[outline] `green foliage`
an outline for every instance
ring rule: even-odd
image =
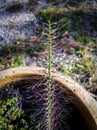
[[[22,39],[18,39],[18,42],[20,42],[20,44],[9,44],[1,45],[0,48],[0,64],[1,62],[0,70],[3,70],[4,68],[17,67],[21,65],[22,63],[23,65],[23,56],[21,55],[30,55],[38,53],[38,52],[43,50],[45,47],[46,46],[42,43],[36,44],[30,44],[30,43],[26,45],[27,44],[22,44],[21,41],[22,43]]]
[[[0,56],[5,57],[9,55],[9,54],[13,55],[20,54],[18,53],[23,54],[23,53],[30,54],[31,52],[35,53],[33,52],[38,52],[44,49],[45,47],[43,43],[36,44],[34,45],[29,43],[28,45],[22,44],[23,43],[19,44],[7,44],[0,46]],[[18,40],[18,42],[22,42],[22,39],[20,38],[16,40]]]
[[[75,49],[71,47],[71,48],[68,49],[70,50],[67,50],[67,54],[72,55],[76,53]]]
[[[71,64],[67,62],[67,64],[66,62],[67,68],[63,65],[61,65],[61,71],[64,72],[65,75],[71,75],[74,71],[76,67],[75,68],[75,64]]]
[[[79,73],[82,74],[87,74],[87,73],[91,76],[93,76],[94,72],[95,64],[94,65],[94,60],[90,55],[89,57],[90,53],[90,48],[87,46],[80,46],[78,51],[77,54],[77,55],[81,56],[80,60],[76,62],[76,66]]]
[[[88,46],[81,45],[81,47],[80,45],[78,49],[75,49],[71,48],[68,50],[68,54],[70,55],[74,55],[77,56],[77,59],[74,60],[72,64],[69,62],[67,61],[69,60],[65,61],[65,66],[63,65],[61,65],[61,71],[66,74],[73,77],[75,80],[76,78],[76,76],[79,75],[82,77],[85,77],[87,75],[89,76],[86,84],[90,85],[90,86],[94,83],[95,67],[94,59],[91,54],[91,48]]]
[[[9,99],[6,101],[4,101],[0,100],[0,130],[26,130],[28,128],[27,123],[24,119],[24,111],[21,110],[17,104],[18,104],[18,100],[15,96],[14,98]]]
[[[40,43],[36,45],[30,44],[25,47],[25,52],[28,54],[35,54],[33,53],[38,52],[44,49],[45,47],[45,45],[41,43]]]
[[[90,39],[89,37],[85,36],[77,36],[76,39],[78,41],[88,43]]]
[[[84,57],[83,58],[88,56],[90,52],[90,47],[82,45],[81,45],[76,53],[76,54],[82,56],[80,57]]]
[[[14,44],[6,44],[1,46],[0,47],[0,56],[5,56],[9,54],[13,54],[17,52],[17,46]]]
[[[19,67],[22,63],[23,65],[23,60],[22,56],[16,56],[18,57],[14,57],[11,59],[10,66],[10,67],[14,67],[12,68]]]
[[[47,22],[49,20],[52,22],[59,20],[65,16],[66,12],[68,12],[68,9],[67,8],[59,7],[47,7],[49,8],[40,9],[38,12],[39,17],[40,16],[42,21]]]

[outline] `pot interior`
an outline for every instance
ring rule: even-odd
[[[29,127],[33,128],[33,130],[38,130],[38,125],[40,126],[40,130],[46,130],[48,127],[48,96],[47,77],[37,76],[34,75],[33,77],[24,78],[17,81],[12,82],[6,85],[3,85],[0,90],[0,99],[5,100],[9,99],[13,97],[17,97],[18,99],[18,105],[20,109],[24,110],[25,114],[25,119],[29,125]],[[81,107],[77,107],[75,98],[78,98],[68,90],[65,86],[58,82],[52,79],[51,98],[51,130],[92,130],[86,120],[86,115],[82,114],[82,113],[83,110],[78,109]],[[31,115],[33,115],[34,120],[32,121],[31,122],[32,118]],[[81,104],[83,103],[79,102],[79,106],[83,105]],[[88,119],[88,114],[87,117]]]

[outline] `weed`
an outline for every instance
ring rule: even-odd
[[[78,55],[84,58],[84,57],[87,58],[87,56],[88,56],[90,51],[90,47],[88,46],[81,45],[80,47],[79,45],[79,48],[77,52],[75,53]]]
[[[13,57],[13,55],[20,54],[24,53],[29,54],[32,52],[35,53],[33,52],[38,52],[44,49],[45,47],[46,46],[42,43],[37,44],[33,45],[34,44],[27,44],[29,45],[24,44],[20,43],[22,44],[6,44],[1,46],[0,51],[0,55],[1,57],[5,57],[9,55],[10,53]],[[23,39],[19,39],[17,40],[21,42],[22,40]]]
[[[17,52],[17,48],[15,44],[4,44],[6,45],[2,45],[0,48],[0,55],[3,56],[7,56],[9,54],[13,54]]]
[[[81,57],[79,61],[75,62],[76,68],[75,70],[77,70],[77,73],[83,75],[88,75],[92,78],[90,79],[93,79],[95,70],[95,65],[93,56],[92,58],[90,54],[91,52],[90,47],[86,46],[82,46],[84,45],[80,46],[78,51],[77,54],[78,55],[82,56]]]
[[[39,17],[40,16],[42,21],[47,22],[49,20],[52,22],[57,21],[64,17],[66,13],[67,12],[68,12],[67,8],[57,7],[47,7],[49,8],[40,9],[38,12]]]
[[[76,50],[73,48],[71,46],[69,50],[67,50],[67,54],[70,55],[72,55],[76,53]]]
[[[25,51],[27,54],[31,54],[30,55],[43,50],[45,47],[45,45],[41,43],[36,45],[30,44],[29,43],[26,47],[25,45]]]
[[[81,55],[81,58],[76,64],[77,67],[80,72],[80,73],[87,74],[87,73],[91,76],[93,76],[94,72],[95,64],[94,65],[94,60],[90,55],[90,48],[87,46],[80,46],[78,53]]]
[[[18,57],[13,57],[10,62],[10,67],[14,67],[12,68],[19,67],[22,63],[23,65],[23,58],[20,56],[16,56]]]
[[[6,101],[0,100],[0,130],[7,130],[11,129],[9,130],[19,129],[23,129],[23,130],[28,128],[27,123],[24,119],[24,111],[21,110],[18,105],[18,98],[14,97],[14,98],[9,99]]]
[[[77,35],[76,40],[81,42],[88,43],[90,40],[90,38],[86,36],[78,36]]]
[[[22,44],[22,43],[20,44],[6,44],[1,46],[0,49],[0,65],[1,63],[0,70],[1,70],[5,68],[6,69],[12,67],[17,67],[21,65],[22,63],[23,65],[23,59],[21,55],[21,54],[26,55],[31,55],[29,56],[36,55],[37,55],[38,52],[43,50],[45,47],[46,46],[42,43],[36,44],[35,45],[31,44],[30,43],[26,45],[27,44]]]
[[[81,58],[80,61],[76,62],[76,68],[78,72],[79,73],[83,75],[90,74],[88,75],[93,76],[94,72],[94,67],[95,67],[93,58],[89,57],[90,58],[83,57],[85,58]]]
[[[74,72],[75,68],[75,64],[72,64],[72,65],[69,63],[65,64],[67,65],[67,67],[63,65],[61,65],[61,71],[66,75],[70,75]]]
[[[87,77],[87,82],[85,83],[91,86],[92,85],[94,81],[93,81],[95,73],[95,66],[94,59],[95,58],[91,57],[90,53],[91,55],[91,48],[88,46],[80,45],[78,49],[72,49],[71,47],[69,51],[68,49],[68,54],[70,55],[74,54],[73,55],[77,56],[77,60],[76,58],[72,64],[69,62],[65,62],[65,66],[63,65],[61,65],[61,71],[65,73],[66,74],[71,76],[75,79],[76,79],[78,74],[79,75],[82,77]]]

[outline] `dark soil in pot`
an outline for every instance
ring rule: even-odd
[[[3,100],[7,100],[8,98],[17,97],[18,97],[19,101],[18,100],[18,105],[20,108],[21,109],[25,111],[25,120],[27,121],[29,128],[28,130],[47,130],[48,126],[48,105],[47,101],[48,101],[47,97],[48,92],[47,85],[47,80],[45,79],[38,79],[34,78],[36,79],[31,79],[23,80],[13,83],[9,85],[4,86],[0,91],[0,98]],[[89,124],[86,124],[85,120],[80,111],[75,105],[72,100],[72,98],[68,92],[62,86],[62,85],[54,81],[52,81],[52,85],[51,104],[52,104],[51,109],[51,130],[89,130],[88,125]],[[39,129],[38,127],[39,125]]]

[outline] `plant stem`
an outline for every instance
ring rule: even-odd
[[[49,20],[48,25],[48,130],[51,130],[51,45],[52,41],[51,34],[51,24]]]

